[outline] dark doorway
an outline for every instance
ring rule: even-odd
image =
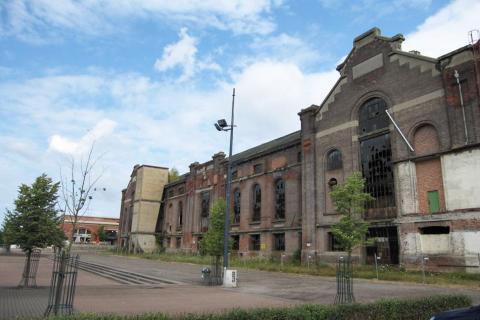
[[[375,264],[375,254],[380,258],[379,262],[383,264],[399,264],[399,253],[398,232],[396,226],[389,226],[387,227],[373,227],[369,228],[368,232],[367,239],[373,241],[367,245],[366,250],[366,264]]]

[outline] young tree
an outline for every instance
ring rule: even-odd
[[[204,237],[201,241],[200,245],[202,249],[207,254],[211,256],[218,257],[223,255],[224,226],[224,220],[226,204],[224,199],[220,198],[214,202],[210,212],[209,221],[209,228]]]
[[[94,168],[99,158],[93,158],[94,145],[92,145],[89,151],[86,161],[82,158],[78,167],[74,158],[70,160],[69,176],[64,176],[60,171],[61,179],[61,192],[64,211],[64,218],[68,215],[70,220],[67,222],[72,224],[72,230],[69,236],[69,245],[67,250],[70,251],[74,239],[74,235],[79,217],[81,217],[87,212],[95,191],[97,191],[96,185],[101,177],[101,174],[94,176]],[[101,189],[105,192],[105,187]]]
[[[348,254],[348,261],[350,261],[352,251],[358,246],[364,243],[366,234],[368,230],[368,224],[363,220],[362,216],[365,210],[365,203],[375,199],[369,194],[364,192],[365,181],[360,172],[354,172],[351,176],[347,177],[346,181],[342,184],[335,186],[330,194],[336,208],[337,213],[341,214],[342,217],[338,223],[332,226],[332,232],[334,236]]]
[[[174,182],[174,181],[178,180],[180,176],[178,170],[174,167],[173,167],[169,170],[168,175],[168,183]]]
[[[99,241],[102,242],[106,241],[107,239],[107,234],[105,230],[104,226],[100,226],[98,230],[97,231],[97,236]]]
[[[212,284],[221,284],[221,258],[223,254],[224,238],[224,220],[226,204],[224,199],[221,198],[215,201],[210,211],[209,220],[209,229],[200,243],[200,249],[206,254],[212,256],[212,264],[213,270],[211,270],[211,278]],[[231,242],[229,242],[229,250],[231,246]]]
[[[25,270],[28,275],[30,268],[30,259],[33,248],[44,248],[51,245],[62,246],[65,238],[63,231],[60,228],[60,220],[57,214],[57,195],[59,184],[54,182],[44,174],[36,178],[35,182],[30,186],[23,184],[19,187],[19,193],[15,203],[15,209],[12,211],[7,211],[7,215],[4,224],[5,235],[8,243],[17,244],[26,253],[27,257]],[[24,284],[28,287],[28,281]]]

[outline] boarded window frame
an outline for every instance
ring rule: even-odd
[[[336,170],[341,169],[343,168],[343,164],[342,155],[341,151],[337,149],[332,149],[334,150],[329,151],[327,155],[327,170]]]

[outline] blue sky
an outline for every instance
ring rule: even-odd
[[[118,217],[121,191],[128,182],[132,167],[137,163],[174,167],[185,173],[190,163],[207,161],[216,152],[227,149],[228,137],[216,131],[212,125],[218,118],[228,118],[232,87],[236,88],[237,125],[234,151],[237,152],[299,129],[297,111],[312,104],[319,104],[338,77],[335,67],[350,51],[353,38],[374,26],[378,26],[387,37],[401,32],[406,38],[404,50],[416,49],[425,55],[436,57],[468,43],[467,31],[479,28],[480,0],[392,0],[388,1],[306,0],[291,1],[283,0],[205,0],[201,1],[123,0],[76,1],[70,0],[4,0],[0,4],[0,161],[0,222],[5,208],[12,208],[20,183],[31,183],[35,177],[44,172],[58,180],[61,168],[65,169],[70,158],[81,159],[95,140],[95,155],[102,155],[96,170],[103,175],[98,185],[108,189],[94,198],[88,214]]]

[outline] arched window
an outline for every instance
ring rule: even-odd
[[[183,225],[183,204],[181,200],[178,205],[178,223],[177,225],[180,229]]]
[[[327,156],[327,170],[332,170],[341,169],[343,166],[342,159],[342,155],[340,151],[336,149],[334,149],[329,152]]]
[[[252,221],[260,221],[261,215],[261,189],[260,185],[256,184],[255,184],[253,188],[253,210]]]
[[[388,117],[386,113],[387,106],[384,100],[379,98],[371,98],[364,103],[360,109],[359,120],[359,125],[360,135],[367,134],[384,128],[388,128],[389,122]]]
[[[276,208],[275,215],[275,219],[285,219],[285,185],[283,180],[282,179],[278,179],[275,183],[275,202],[276,200],[275,207]]]
[[[361,161],[361,165],[362,173],[366,181],[365,191],[371,194],[376,199],[367,204],[367,218],[376,218],[388,216],[395,214],[395,205],[394,180],[392,158],[392,150],[390,141],[389,120],[386,113],[387,105],[385,101],[380,98],[371,98],[362,105],[359,111],[359,126]]]
[[[233,196],[233,223],[236,224],[240,223],[240,206],[241,194],[239,189],[235,189]]]

